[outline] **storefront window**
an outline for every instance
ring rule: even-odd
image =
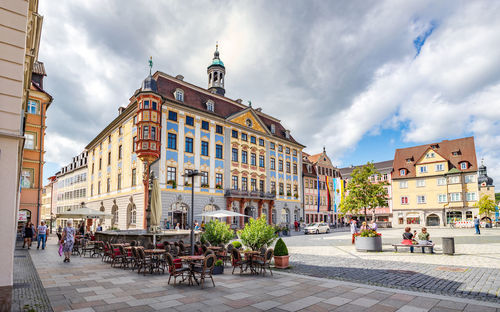
[[[420,224],[420,218],[418,217],[407,217],[407,224]]]

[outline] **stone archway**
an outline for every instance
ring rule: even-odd
[[[431,214],[427,216],[426,221],[426,226],[439,226],[440,224],[440,220],[438,215],[436,214]]]
[[[209,203],[206,205],[205,206],[202,211],[203,213],[208,212],[220,210],[220,207],[214,204],[215,201],[213,197],[212,196],[209,200]],[[202,217],[202,223],[206,223],[213,219],[214,218],[208,217]]]

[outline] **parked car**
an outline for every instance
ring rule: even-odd
[[[304,228],[304,232],[305,234],[309,234],[313,233],[315,234],[324,233],[328,233],[330,232],[330,228],[328,224],[326,223],[314,223],[310,224]]]

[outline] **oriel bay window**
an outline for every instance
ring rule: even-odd
[[[149,137],[149,127],[147,126],[143,126],[143,134],[142,138],[144,139],[148,139]]]
[[[151,127],[151,138],[152,140],[156,140],[156,127]]]
[[[193,153],[193,139],[189,137],[186,137],[185,142],[185,152],[192,153]]]
[[[247,177],[242,177],[241,181],[242,183],[242,189],[243,191],[247,191],[248,189],[248,184]]]
[[[208,142],[204,141],[202,141],[201,144],[201,155],[206,156],[208,156]]]

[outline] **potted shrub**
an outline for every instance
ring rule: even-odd
[[[216,246],[220,244],[227,244],[234,236],[233,232],[228,224],[224,222],[219,221],[218,219],[215,219],[205,224],[205,230],[201,237],[201,241],[207,241],[211,244]]]
[[[355,246],[357,251],[382,251],[382,241],[381,234],[373,230],[369,229],[367,230],[362,230],[355,238]]]
[[[289,264],[289,257],[288,250],[285,243],[284,242],[281,238],[279,238],[275,245],[274,252],[274,259],[275,267],[278,268],[283,269],[288,268]]]
[[[234,247],[235,248],[239,250],[240,248],[241,250],[242,244],[242,243],[238,241],[233,241],[232,244]]]
[[[255,251],[259,249],[264,246],[269,246],[276,240],[275,227],[267,224],[266,217],[264,213],[260,218],[256,219],[251,218],[246,226],[241,230],[237,232],[238,236],[243,244],[247,247]]]
[[[225,273],[224,272],[224,265],[223,261],[219,259],[219,260],[216,261],[215,264],[212,274],[216,275]]]

